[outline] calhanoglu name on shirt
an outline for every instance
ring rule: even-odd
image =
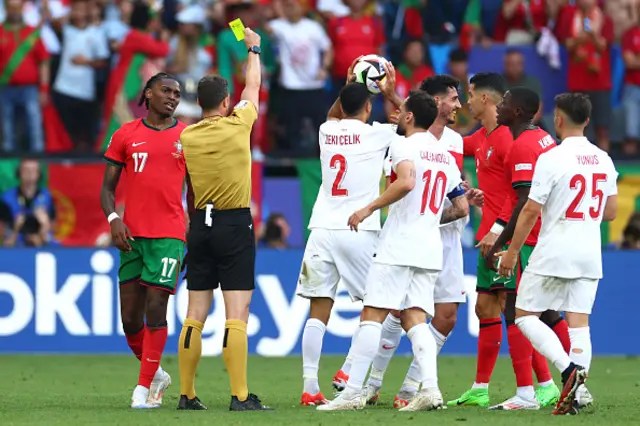
[[[431,151],[421,151],[420,154],[421,158],[428,161],[445,164],[450,164],[451,155],[447,153],[435,153]]]
[[[356,145],[361,143],[360,139],[362,135],[358,134],[352,134],[350,135],[326,135],[325,144],[328,145]]]

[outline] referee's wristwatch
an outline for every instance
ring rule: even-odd
[[[249,53],[253,53],[259,55],[261,54],[261,49],[259,46],[255,45],[253,46],[251,46],[248,50]]]

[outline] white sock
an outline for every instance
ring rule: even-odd
[[[588,327],[574,328],[568,328],[571,343],[570,358],[576,365],[583,366],[588,373],[592,359],[592,345],[590,335],[590,328]]]
[[[553,363],[560,372],[565,371],[571,363],[571,360],[564,350],[560,341],[556,335],[547,325],[542,322],[535,315],[530,315],[518,318],[514,321],[521,331],[532,344],[535,349],[546,358]]]
[[[541,387],[544,387],[549,386],[553,384],[554,384],[554,380],[552,379],[544,382],[540,382],[537,384]]]
[[[134,399],[146,401],[148,398],[149,392],[149,388],[147,388],[141,385],[137,385],[134,389],[133,396]]]
[[[489,385],[488,383],[478,383],[474,382],[472,386],[472,389],[488,389]]]
[[[373,361],[368,383],[381,388],[384,375],[392,357],[395,353],[402,336],[402,328],[400,320],[389,313],[382,325],[381,341]]]
[[[526,400],[531,401],[535,400],[535,391],[533,386],[529,386],[517,387],[517,396],[518,396]]]
[[[302,338],[302,350],[303,368],[304,392],[314,395],[320,391],[318,383],[318,375],[319,363],[322,347],[323,339],[326,329],[326,325],[318,319],[313,318],[309,318],[305,325]]]
[[[347,375],[349,376],[352,363],[353,355],[353,350],[355,341],[360,330],[359,326],[355,331],[352,337],[351,345],[349,351],[341,369],[341,371]]]
[[[362,321],[350,351],[353,354],[352,363],[346,390],[359,393],[362,388],[372,361],[379,345],[383,326],[379,323],[371,321]]]
[[[400,391],[403,392],[414,393],[418,391],[421,381],[421,377],[420,368],[414,356],[411,363],[402,385]]]
[[[430,323],[429,324],[430,330],[432,333],[436,342],[437,346],[437,354],[439,355],[448,337],[449,336],[445,336],[441,333]]]
[[[437,346],[435,340],[426,323],[422,323],[415,326],[410,329],[407,334],[412,343],[412,347],[415,359],[420,371],[420,376],[423,389],[428,388],[438,388],[437,365]]]

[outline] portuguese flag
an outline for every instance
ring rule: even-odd
[[[474,34],[477,30],[481,28],[481,15],[482,7],[481,0],[470,0],[466,9],[459,38],[460,47],[467,51],[472,47]]]
[[[108,82],[105,100],[104,122],[105,126],[96,143],[95,149],[99,152],[104,152],[114,132],[122,125],[137,118],[141,114],[138,109],[137,104],[146,80],[159,71],[161,67],[153,61],[168,56],[170,47],[168,43],[156,40],[152,36],[137,29],[132,29],[125,38],[119,50],[119,60],[112,72]]]

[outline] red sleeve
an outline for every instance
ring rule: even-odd
[[[602,35],[606,40],[609,45],[613,43],[615,38],[614,31],[614,27],[612,19],[609,16],[605,15],[605,19],[602,30]]]
[[[460,172],[462,173],[463,167],[463,154],[450,151],[449,152],[454,158],[456,162],[456,164]]]
[[[558,39],[559,43],[564,43],[567,39],[571,37],[572,30],[573,26],[572,23],[574,12],[574,7],[569,5],[564,5],[560,10],[558,15],[558,19],[556,23],[555,30],[555,34]]]
[[[43,42],[42,43],[42,39],[38,39],[35,45],[35,49],[36,55],[38,59],[40,62],[48,60],[50,57],[50,55],[46,49]]]
[[[123,46],[124,49],[128,49],[133,53],[142,53],[152,58],[163,58],[169,55],[170,49],[169,43],[157,40],[147,34],[133,30],[127,37]]]
[[[126,162],[126,150],[125,145],[126,139],[124,135],[124,131],[122,129],[118,129],[112,136],[104,156],[106,160],[112,163],[120,166],[124,166]]]
[[[633,44],[633,28],[628,30],[623,34],[621,41],[621,44],[622,52],[629,52],[634,53]]]
[[[511,185],[514,187],[525,185],[529,186],[533,179],[534,168],[539,154],[533,146],[522,141],[520,142],[514,145],[508,158],[508,162],[505,165],[510,168],[511,176]]]
[[[463,137],[463,152],[464,156],[475,156],[475,152],[480,146],[480,142],[481,138],[479,136],[479,130],[471,135]]]
[[[373,21],[375,34],[375,43],[377,47],[384,45],[386,42],[386,38],[385,34],[384,27],[380,18],[376,17],[373,17]]]

